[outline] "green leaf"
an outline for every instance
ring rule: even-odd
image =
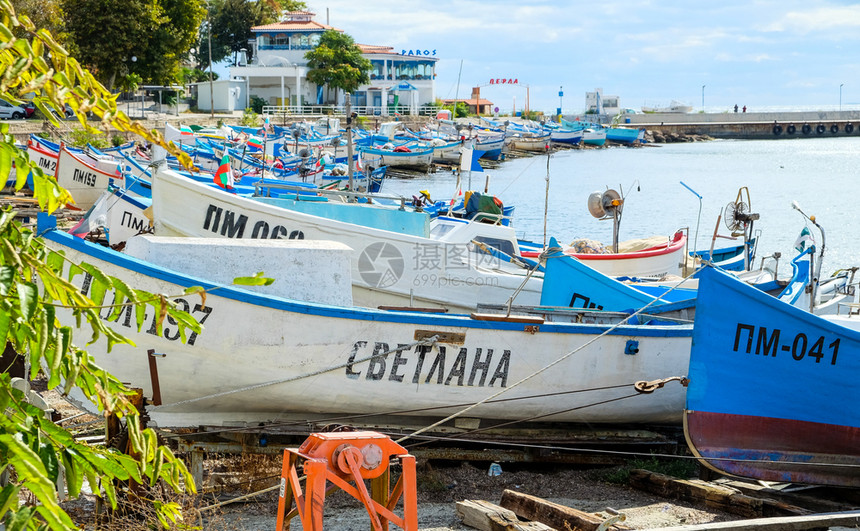
[[[17,286],[19,298],[19,304],[23,319],[28,321],[32,318],[36,308],[38,295],[36,286],[31,282],[18,282]]]
[[[38,513],[43,517],[52,531],[61,530],[72,530],[77,529],[66,512],[61,509],[56,510],[45,506],[39,506],[37,509]]]
[[[46,443],[40,443],[39,446],[38,454],[42,461],[46,469],[48,478],[54,483],[57,481],[59,472],[59,463],[53,446]]]
[[[163,463],[164,455],[163,448],[158,447],[155,452],[155,457],[152,464],[152,474],[150,478],[150,483],[153,487],[158,480],[161,470]]]
[[[11,310],[9,301],[0,301],[0,342],[4,342],[7,341],[7,337],[11,322]]]
[[[12,168],[12,162],[13,148],[9,144],[0,144],[0,176],[2,176],[3,186],[5,186],[5,182],[8,175],[9,175]]]
[[[61,456],[64,467],[64,472],[66,476],[66,483],[68,492],[70,498],[75,498],[80,494],[83,478],[80,465],[78,461],[79,457],[69,449],[63,449]]]
[[[51,251],[48,255],[45,260],[46,265],[53,271],[59,274],[63,271],[63,269],[65,262],[65,258],[64,254],[56,251]]]
[[[12,518],[7,522],[6,531],[21,531],[25,530],[35,511],[35,507],[24,507],[17,511],[17,513],[13,513]]]
[[[16,269],[14,267],[7,265],[2,265],[0,268],[0,295],[4,296],[8,294],[12,286],[15,276]]]
[[[21,490],[19,485],[10,484],[0,489],[0,523],[8,511],[14,507],[18,507],[18,492]]]
[[[112,481],[108,480],[103,477],[100,482],[101,486],[105,493],[109,501],[112,508],[116,508],[117,505],[116,500],[116,493]]]
[[[272,284],[275,280],[274,278],[263,277],[264,272],[259,272],[252,277],[237,277],[233,279],[233,284],[237,285],[258,286],[267,286]]]
[[[30,167],[28,159],[23,152],[18,154],[15,161],[16,173],[16,178],[15,191],[20,191],[27,182],[27,177],[30,172]]]

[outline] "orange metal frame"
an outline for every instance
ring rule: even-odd
[[[361,431],[357,432],[312,433],[298,450],[286,449],[284,453],[277,518],[276,531],[289,530],[292,518],[298,516],[305,531],[323,531],[323,512],[325,497],[339,488],[363,503],[370,517],[374,531],[387,531],[389,522],[406,531],[417,531],[417,495],[415,458],[388,437],[377,432]],[[402,474],[390,491],[390,462],[392,457],[400,459]],[[306,479],[303,493],[297,468],[301,463]],[[392,511],[403,497],[403,517],[399,516]],[[364,481],[369,479],[370,493]],[[327,482],[333,485],[327,490]]]

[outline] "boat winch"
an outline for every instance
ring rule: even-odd
[[[372,529],[379,531],[388,530],[389,521],[406,531],[417,531],[417,493],[415,457],[385,435],[370,431],[355,431],[351,432],[314,433],[297,449],[285,449],[279,495],[276,531],[290,530],[290,521],[298,515],[305,531],[322,531],[325,496],[339,488],[364,504],[371,520]],[[390,490],[390,466],[393,458],[399,460],[402,471],[394,487]],[[298,469],[301,465],[305,475],[305,492],[301,488]],[[393,512],[402,496],[403,500],[402,518]],[[367,479],[370,485],[370,493],[365,483]],[[327,482],[334,485],[327,490]]]

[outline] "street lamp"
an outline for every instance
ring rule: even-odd
[[[844,84],[843,82],[839,87],[839,110],[841,113],[842,109],[842,88]]]
[[[206,4],[207,12],[207,22],[208,44],[209,74],[210,96],[210,118],[214,118],[214,88],[213,84],[212,61],[211,32],[210,6],[208,0]]]
[[[702,111],[704,114],[705,110],[705,89],[706,85],[702,85]]]

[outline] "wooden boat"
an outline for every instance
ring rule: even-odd
[[[91,158],[81,153],[74,153],[65,146],[61,144],[57,161],[55,177],[59,185],[69,191],[75,201],[75,206],[85,210],[90,208],[111,183],[121,187],[125,176],[119,171],[120,165],[117,161],[112,162],[113,171],[100,168],[100,164]],[[112,164],[107,164],[108,168]]]
[[[672,100],[668,106],[661,107],[645,106],[641,107],[642,112],[647,114],[656,113],[688,113],[692,112],[693,108],[692,106],[685,104],[676,100]]]
[[[525,133],[518,133],[507,137],[507,140],[512,149],[527,151],[545,152],[551,141],[550,132],[541,134]]]
[[[364,165],[371,165],[375,167],[384,166],[388,166],[393,168],[408,169],[418,171],[427,171],[432,163],[434,155],[434,147],[424,147],[408,148],[411,150],[401,152],[388,149],[369,147],[363,147],[360,152],[360,156]]]
[[[856,314],[819,317],[767,295],[714,268],[706,268],[700,274],[684,425],[685,433],[690,448],[703,464],[722,473],[763,480],[860,487],[860,410],[854,406],[860,402],[860,386],[855,382],[860,371],[860,319]]]
[[[634,246],[637,241],[623,242],[619,243],[622,252],[590,253],[577,252],[577,247],[564,247],[565,254],[577,258],[596,270],[606,275],[614,277],[664,277],[668,275],[678,275],[681,271],[680,265],[684,260],[686,241],[686,236],[683,231],[677,231],[672,237],[663,237],[663,242],[655,245],[646,243],[644,248],[634,251],[623,252],[625,246]],[[541,251],[539,246],[530,242],[520,241],[521,256],[533,259],[538,257]]]
[[[583,130],[581,129],[575,130],[563,128],[559,128],[551,130],[550,137],[552,142],[575,145],[580,143],[583,139]]]
[[[630,144],[644,141],[644,137],[645,129],[640,128],[638,129],[612,126],[614,127],[605,127],[606,136],[606,140],[613,142],[625,144]]]
[[[247,197],[230,193],[189,179],[171,171],[163,171],[154,178],[152,194],[155,231],[157,235],[244,239],[315,239],[339,241],[353,248],[353,278],[356,304],[374,307],[382,305],[445,307],[451,311],[472,311],[477,301],[502,304],[523,282],[528,270],[509,260],[519,254],[514,227],[443,217],[430,218],[430,214],[396,206],[350,203],[313,196]],[[538,304],[542,281],[536,276],[530,279],[516,298],[520,304]]]
[[[602,146],[606,143],[607,135],[605,128],[588,127],[582,131],[582,143],[587,145]]]
[[[149,349],[161,355],[157,360],[162,405],[147,409],[159,426],[194,426],[209,424],[304,420],[323,422],[334,415],[373,415],[387,420],[377,425],[422,426],[483,400],[488,400],[467,413],[476,425],[497,420],[534,420],[571,423],[679,423],[685,395],[682,386],[669,386],[654,394],[635,394],[632,383],[686,372],[692,326],[590,324],[580,315],[570,315],[569,322],[482,315],[451,315],[338,306],[304,302],[228,286],[151,264],[57,231],[47,231],[43,238],[52,249],[65,252],[65,264],[85,262],[134,287],[156,293],[179,294],[192,285],[209,289],[204,303],[195,296],[179,297],[176,302],[197,317],[206,328],[201,335],[188,333],[184,340],[170,318],[158,330],[155,315],[148,315],[143,327],[137,328],[131,306],[112,322],[116,329],[134,341],[135,345],[115,345],[108,355],[104,335],[87,348],[96,362],[122,380],[152,396]],[[189,239],[187,247],[202,245],[199,256],[214,258],[212,268],[224,270],[217,260],[223,240]],[[291,242],[251,241],[249,245],[247,271],[235,271],[236,276],[258,271],[253,261],[254,245],[287,245]],[[79,273],[71,279],[88,293],[95,281]],[[179,261],[203,275],[207,268],[191,258]],[[110,303],[114,295],[109,291],[104,304]]]
[[[505,138],[503,134],[490,136],[484,135],[479,135],[476,140],[474,149],[478,151],[484,151],[480,158],[485,158],[491,160],[498,160],[501,156],[505,143]]]

